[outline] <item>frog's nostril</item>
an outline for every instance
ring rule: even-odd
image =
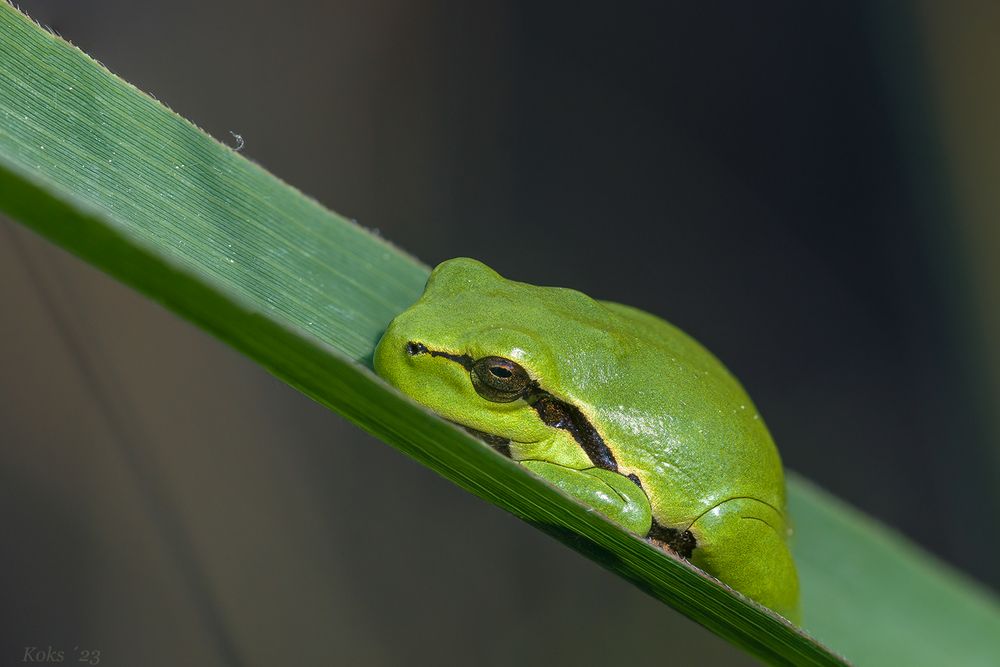
[[[423,344],[411,341],[407,342],[405,347],[406,351],[410,356],[414,356],[418,354],[427,353],[428,350]]]

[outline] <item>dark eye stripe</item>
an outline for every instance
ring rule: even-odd
[[[406,352],[411,356],[415,356],[421,354],[428,354],[433,357],[442,357],[458,363],[470,371],[474,363],[473,359],[468,355],[457,355],[430,349],[423,344],[418,342],[411,341],[406,344]]]
[[[529,403],[547,426],[567,431],[584,451],[595,466],[614,472],[618,472],[618,464],[612,452],[603,439],[579,408],[556,398],[536,385],[523,398]],[[468,355],[458,355],[429,349],[422,343],[412,341],[407,343],[406,350],[409,355],[425,354],[448,359],[463,366],[467,370],[472,371],[475,361]]]
[[[618,472],[617,462],[612,452],[596,429],[591,424],[584,414],[575,406],[557,399],[547,392],[540,390],[529,402],[546,425],[568,431],[581,447],[595,466],[614,472]]]

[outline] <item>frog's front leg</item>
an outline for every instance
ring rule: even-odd
[[[746,595],[797,623],[800,619],[798,600],[798,581],[795,567],[783,533],[786,525],[783,516],[770,505],[751,498],[733,498],[718,505],[697,519],[689,528],[697,543],[690,558],[693,564],[715,576]]]
[[[631,532],[644,536],[649,532],[652,520],[649,500],[641,488],[630,479],[622,475],[596,467],[579,470],[539,460],[522,460],[520,464],[586,505],[593,508]]]

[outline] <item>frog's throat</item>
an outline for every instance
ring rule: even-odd
[[[461,423],[457,422],[452,422],[461,427],[471,435],[482,441],[503,455],[508,458],[512,458],[511,445],[512,441],[505,437],[483,432]]]
[[[534,409],[545,425],[567,431],[584,451],[593,464],[597,467],[614,472],[619,472],[617,461],[602,437],[579,408],[572,404],[557,398],[533,381],[520,398]],[[467,354],[456,354],[429,349],[422,343],[411,341],[406,344],[406,352],[411,355],[427,354],[433,357],[440,357],[458,364],[471,373],[475,360]],[[462,424],[466,429],[506,455],[510,457],[510,440],[494,434],[484,433]]]

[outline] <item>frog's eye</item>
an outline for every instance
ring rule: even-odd
[[[479,395],[492,402],[506,403],[514,401],[523,396],[532,384],[531,380],[524,368],[512,361],[502,357],[490,356],[481,358],[474,362],[470,370],[470,374],[474,388]]]

